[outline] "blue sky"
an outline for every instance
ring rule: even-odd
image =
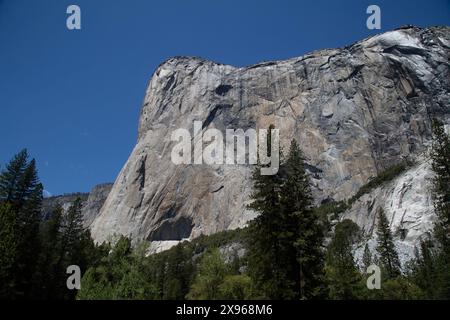
[[[38,163],[39,175],[47,191],[56,194],[90,190],[95,184],[114,181],[136,142],[138,118],[146,86],[155,68],[163,61],[172,56],[183,55],[199,56],[223,63],[239,66],[253,64],[263,60],[278,60],[302,55],[312,50],[343,46],[368,36],[407,24],[413,24],[424,27],[434,25],[450,25],[450,0],[400,1],[357,0],[353,1],[223,0],[152,0],[0,0],[0,162],[2,166],[19,150],[26,147]],[[82,14],[82,30],[70,31],[66,28],[66,8],[71,4],[79,4]],[[382,30],[368,30],[366,26],[366,7],[374,3],[381,7]]]

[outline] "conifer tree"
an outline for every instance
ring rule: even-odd
[[[77,200],[64,217],[61,208],[55,208],[49,221],[42,221],[41,210],[43,187],[38,178],[35,159],[29,160],[27,150],[23,150],[16,155],[12,159],[0,173],[0,298],[17,299],[73,298],[74,292],[68,293],[66,286],[66,267],[70,264],[78,264],[83,270],[100,259],[104,252],[95,246],[88,232],[83,230],[82,225],[81,202]]]
[[[434,230],[434,237],[437,241],[437,247],[434,251],[434,258],[436,278],[436,284],[434,289],[436,292],[436,297],[443,299],[450,299],[450,271],[449,267],[450,263],[450,135],[445,133],[444,126],[442,122],[435,120],[433,124],[433,140],[431,156],[432,164],[432,169],[434,173],[433,186],[433,194],[435,209],[438,218]]]
[[[363,254],[363,264],[364,270],[362,271],[366,272],[367,268],[372,264],[372,256],[371,252],[367,243],[366,242]]]
[[[436,290],[439,286],[439,280],[437,276],[438,270],[436,270],[436,255],[433,249],[432,241],[428,240],[425,240],[420,242],[420,251],[416,247],[415,258],[412,262],[410,269],[411,277],[414,283],[420,287],[427,299],[434,299],[439,298]]]
[[[83,239],[85,235],[85,231],[83,227],[82,206],[81,198],[77,198],[69,208],[67,212],[63,216],[61,228],[61,242],[59,256],[56,265],[57,274],[56,279],[57,283],[60,285],[59,292],[60,296],[65,296],[72,299],[76,293],[72,291],[68,291],[63,280],[66,276],[66,268],[70,265],[78,265],[83,272],[86,266],[84,257],[83,256]]]
[[[80,254],[80,241],[83,235],[84,231],[83,225],[82,206],[81,198],[77,198],[70,207],[64,218],[63,222],[62,231],[62,235],[63,249],[72,256],[70,257],[66,257],[70,260],[72,258],[79,258],[75,256]]]
[[[450,254],[450,170],[450,136],[445,133],[443,124],[436,119],[433,123],[433,141],[431,155],[432,165],[432,169],[435,175],[433,181],[433,194],[435,207],[438,218],[435,230],[435,236],[440,243],[443,249]]]
[[[249,273],[261,298],[278,299],[287,299],[295,297],[292,289],[295,284],[292,279],[289,279],[285,271],[286,258],[282,255],[286,252],[281,247],[280,238],[284,225],[281,214],[281,190],[282,182],[281,169],[277,174],[271,175],[261,175],[261,169],[262,165],[257,165],[253,174],[253,187],[252,202],[249,207],[260,214],[250,223],[248,247],[248,261]],[[270,153],[271,147],[271,136],[269,133],[267,145],[267,149]],[[271,125],[269,129],[274,128]]]
[[[329,245],[328,245],[325,270],[329,288],[329,297],[332,299],[354,300],[359,298],[362,290],[362,278],[354,259],[351,246],[359,240],[360,231],[358,226],[350,220],[346,219],[336,225],[333,237]]]
[[[260,175],[259,167],[255,170],[253,178],[254,184],[253,203],[249,206],[260,214],[253,222],[250,227],[249,258],[249,273],[257,290],[263,298],[278,299],[307,299],[319,296],[323,288],[323,265],[324,253],[322,248],[323,238],[323,226],[313,210],[312,197],[302,155],[297,143],[293,139],[287,160],[281,162],[280,169],[276,175],[268,176]],[[268,150],[271,150],[269,138]]]
[[[17,254],[17,239],[14,214],[9,204],[4,203],[0,203],[0,299],[7,299],[14,295],[14,265]]]
[[[188,258],[185,254],[183,247],[181,245],[177,245],[171,250],[168,258],[167,265],[164,282],[164,292],[163,299],[168,300],[180,300],[184,299],[189,290],[190,276],[193,272],[193,268],[191,263]]]
[[[38,262],[37,274],[35,276],[35,282],[36,286],[35,291],[35,296],[44,299],[56,299],[60,298],[57,288],[61,285],[57,282],[61,280],[59,276],[61,273],[57,266],[59,255],[61,248],[61,230],[63,211],[61,206],[57,205],[52,211],[49,219],[42,224],[40,233],[41,253]]]
[[[411,277],[415,283],[420,287],[428,299],[446,299],[450,298],[450,272],[448,267],[450,264],[450,242],[449,238],[450,226],[450,137],[445,132],[443,124],[437,120],[433,120],[433,140],[431,154],[431,165],[434,173],[432,193],[434,200],[435,211],[437,215],[437,220],[431,237],[422,241],[420,245],[420,250],[417,250],[415,259],[410,268]]]
[[[27,150],[25,149],[14,156],[0,175],[0,202],[10,203],[12,205],[18,206],[24,201],[19,196],[20,193],[18,185],[24,174],[25,170],[27,166],[28,158]]]
[[[377,246],[378,260],[381,264],[381,268],[387,274],[387,279],[391,278],[395,278],[401,274],[401,267],[397,253],[395,247],[392,234],[390,228],[389,223],[383,210],[380,208],[378,212],[377,240]]]
[[[39,228],[43,186],[39,182],[37,174],[36,165],[34,159],[28,162],[28,155],[26,150],[23,150],[14,157],[0,174],[0,202],[1,204],[10,206],[13,217],[15,240],[16,247],[13,267],[14,271],[13,277],[11,280],[14,284],[14,293],[11,293],[10,298],[31,298],[32,292],[32,283],[40,250],[39,243]]]
[[[281,217],[282,223],[279,237],[281,241],[283,249],[286,250],[286,258],[283,262],[286,266],[288,278],[293,280],[295,284],[294,292],[296,292],[295,297],[301,299],[314,298],[320,294],[323,277],[323,273],[324,251],[322,247],[324,234],[324,227],[313,209],[313,200],[310,188],[309,180],[305,170],[304,159],[300,149],[295,139],[291,141],[290,150],[284,166],[285,179],[281,189]]]

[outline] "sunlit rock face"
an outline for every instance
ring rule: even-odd
[[[450,73],[449,68],[450,46],[450,27],[423,29],[410,27],[389,32],[366,39],[344,48],[318,51],[285,61],[267,62],[243,68],[237,68],[197,58],[178,57],[167,60],[154,72],[145,95],[140,118],[137,144],[116,180],[110,194],[90,228],[96,241],[102,242],[115,233],[130,236],[135,240],[156,241],[155,248],[168,248],[161,243],[173,244],[180,240],[244,226],[257,215],[247,208],[251,191],[251,172],[253,167],[249,165],[175,165],[171,160],[171,152],[176,142],[170,140],[174,129],[185,128],[192,133],[194,120],[203,121],[203,131],[215,127],[225,134],[225,129],[261,129],[273,124],[280,129],[281,146],[286,152],[292,138],[297,139],[305,155],[317,203],[330,199],[339,200],[349,198],[371,177],[407,156],[414,156],[424,151],[431,135],[431,118],[437,117],[448,122],[450,111]],[[393,203],[390,212],[393,224],[409,228],[404,241],[408,241],[426,229],[415,224],[428,225],[432,219],[431,206],[421,187],[416,186],[421,199],[402,198],[400,208],[398,203],[402,187],[381,190],[374,196],[380,204],[384,201]],[[355,206],[347,215],[360,223],[368,232],[372,227],[369,218],[360,217],[368,212],[362,203],[359,208]],[[410,213],[410,206],[421,208]]]
[[[355,249],[357,260],[361,261],[366,242],[373,255],[376,255],[376,233],[378,222],[378,213],[381,208],[390,223],[390,227],[394,237],[396,246],[400,259],[403,264],[415,256],[415,247],[419,248],[420,240],[424,240],[431,235],[436,217],[431,193],[433,174],[431,170],[429,161],[424,154],[417,158],[414,166],[391,181],[386,183],[360,198],[341,216],[339,220],[349,219],[358,224],[362,231],[363,236],[362,240]]]

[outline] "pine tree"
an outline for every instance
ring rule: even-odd
[[[433,182],[433,193],[436,212],[438,216],[438,219],[435,230],[435,237],[437,238],[444,250],[450,254],[450,201],[450,136],[445,133],[443,124],[436,119],[433,123],[433,141],[431,155],[432,165],[432,169],[435,175]]]
[[[450,239],[449,239],[450,227],[450,136],[446,134],[442,123],[437,120],[433,120],[433,140],[431,154],[431,163],[434,174],[432,192],[437,219],[432,237],[421,242],[420,250],[417,250],[416,257],[411,266],[411,277],[415,283],[421,288],[427,298],[432,299],[446,299],[450,298],[450,272],[448,267],[450,264]]]
[[[78,265],[83,272],[87,266],[83,254],[83,242],[85,234],[85,231],[83,227],[82,206],[81,198],[77,198],[69,208],[63,217],[61,228],[61,242],[59,256],[56,265],[56,273],[57,271],[56,281],[60,284],[59,295],[69,298],[74,298],[76,292],[68,291],[63,280],[66,276],[66,268],[70,265]]]
[[[61,230],[63,211],[61,206],[57,205],[52,211],[49,219],[42,224],[40,234],[41,252],[38,262],[37,274],[35,276],[35,281],[36,287],[34,296],[44,299],[58,299],[60,293],[58,289],[62,285],[57,282],[62,280],[58,275],[62,274],[57,265],[61,246]]]
[[[19,182],[22,178],[26,169],[27,165],[28,157],[27,151],[28,150],[24,149],[14,156],[0,175],[0,201],[16,205],[17,206],[24,201],[19,196],[20,192],[18,186]]]
[[[193,267],[191,262],[185,254],[183,247],[184,246],[178,245],[168,252],[169,256],[167,260],[167,265],[165,275],[164,284],[164,291],[163,300],[180,300],[184,299],[189,290],[190,278],[193,271]]]
[[[411,277],[414,283],[420,287],[423,291],[426,298],[430,299],[434,299],[439,298],[436,290],[439,286],[437,275],[436,264],[436,256],[434,251],[432,242],[429,240],[425,240],[420,242],[420,251],[416,247],[415,257],[410,267],[410,271]]]
[[[401,274],[401,268],[397,252],[394,245],[393,238],[389,225],[389,223],[385,215],[384,211],[380,208],[378,212],[377,242],[377,246],[378,260],[380,261],[382,270],[387,273],[387,278],[395,278]]]
[[[366,242],[363,254],[363,264],[364,270],[362,271],[366,272],[367,268],[372,264],[372,256],[371,252],[367,243]]]
[[[77,249],[79,249],[79,243],[81,238],[84,231],[83,223],[82,208],[82,203],[80,198],[77,198],[70,207],[64,218],[64,222],[62,227],[63,233],[63,242],[65,246],[65,250],[72,252],[76,252]]]
[[[285,270],[283,252],[280,245],[279,237],[283,231],[283,222],[281,218],[281,191],[282,182],[281,169],[277,174],[271,175],[261,175],[261,171],[262,165],[257,165],[253,173],[253,193],[251,197],[253,201],[248,207],[260,214],[250,223],[249,229],[248,254],[248,261],[249,273],[255,285],[256,290],[258,291],[262,298],[277,299],[286,299],[293,298],[294,294],[292,290],[294,284],[287,276]],[[271,151],[271,136],[269,133],[267,144],[267,150]],[[274,128],[271,125],[269,129]]]
[[[326,266],[325,268],[329,291],[329,297],[332,299],[354,300],[360,297],[362,289],[362,277],[354,260],[352,249],[353,244],[359,240],[360,230],[356,224],[350,220],[346,219],[336,225],[333,237],[328,247],[327,252]]]
[[[32,283],[40,250],[39,243],[39,230],[42,195],[43,188],[38,179],[35,160],[28,161],[28,155],[26,150],[23,150],[15,156],[0,174],[0,203],[9,205],[14,216],[15,240],[16,248],[14,260],[14,272],[12,281],[14,284],[14,293],[11,293],[10,298],[32,298]]]
[[[324,251],[322,247],[324,230],[324,226],[320,224],[320,220],[313,209],[313,200],[310,188],[309,180],[305,170],[304,159],[296,140],[292,140],[289,153],[284,168],[284,173],[286,177],[281,188],[281,210],[282,230],[280,234],[280,238],[284,250],[286,250],[286,260],[283,262],[287,269],[288,278],[294,280],[295,285],[294,292],[296,292],[295,297],[302,299],[312,298],[320,294],[320,290],[323,278],[323,271]]]
[[[0,203],[0,299],[9,299],[13,295],[15,283],[14,272],[14,265],[17,254],[17,239],[15,221],[15,217],[10,205],[5,203]]]
[[[450,136],[444,132],[444,125],[436,119],[433,124],[433,140],[431,156],[432,164],[432,169],[434,173],[433,186],[433,194],[436,213],[438,218],[434,230],[434,236],[438,243],[437,248],[434,253],[434,258],[436,278],[436,284],[434,287],[437,297],[443,299],[450,299],[450,270],[448,266],[450,265]]]
[[[56,208],[49,221],[41,221],[41,210],[43,186],[39,181],[35,159],[29,160],[27,150],[21,150],[7,165],[0,174],[0,298],[17,299],[73,298],[75,292],[67,293],[65,268],[70,264],[78,264],[83,270],[96,261],[104,254],[103,250],[97,248],[93,243],[88,232],[84,231],[82,227],[81,202],[77,200],[63,220],[61,208]]]
[[[254,185],[253,202],[249,207],[260,213],[258,217],[252,222],[250,228],[248,256],[249,266],[249,273],[257,290],[263,298],[278,299],[305,299],[319,296],[323,288],[323,265],[324,253],[322,248],[323,238],[323,227],[313,209],[312,197],[302,155],[297,143],[293,139],[288,157],[281,165],[277,174],[270,176],[262,176],[259,171],[260,167],[256,168],[253,177]],[[271,142],[269,138],[268,150]]]

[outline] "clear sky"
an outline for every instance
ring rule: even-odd
[[[22,148],[27,148],[32,157],[36,158],[40,177],[46,190],[53,194],[90,190],[95,184],[114,181],[136,142],[138,118],[146,86],[153,72],[161,62],[172,56],[183,55],[199,56],[223,63],[239,66],[253,64],[263,60],[278,60],[302,55],[313,50],[343,46],[371,35],[408,24],[424,27],[434,25],[450,25],[450,0],[402,1],[357,0],[353,1],[211,0],[69,0],[0,0],[0,162],[2,166]],[[82,30],[70,31],[66,28],[66,8],[71,4],[80,5]],[[366,9],[372,3],[381,7],[382,30],[368,30],[366,26]]]

